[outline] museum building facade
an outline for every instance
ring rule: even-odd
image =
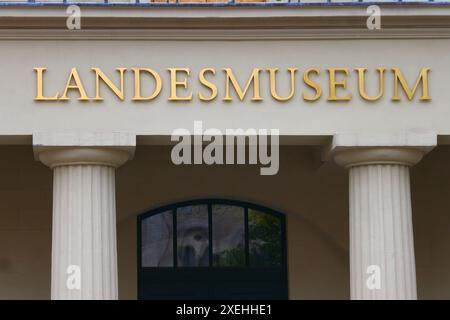
[[[420,1],[301,1],[297,2],[147,1],[15,1],[0,1],[0,299],[428,299],[450,299],[450,89],[450,7],[444,2]],[[276,170],[262,171],[269,161],[277,161]],[[267,140],[254,139],[258,132],[271,133]],[[273,147],[266,154],[260,151],[267,145]],[[172,156],[181,149],[179,161]]]

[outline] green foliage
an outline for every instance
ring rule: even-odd
[[[275,216],[257,211],[249,209],[248,213],[249,225],[248,223],[249,233],[250,250],[249,254],[251,266],[264,267],[279,267],[282,259],[281,236],[281,226],[279,218]],[[224,250],[219,255],[215,255],[214,260],[214,264],[221,267],[240,266],[245,266],[245,249],[241,247],[235,247]]]
[[[250,250],[250,264],[256,266],[280,266],[282,250],[281,247],[281,231],[280,220],[274,216],[249,209],[249,228]]]
[[[245,250],[241,248],[235,247],[237,248],[231,248],[223,251],[219,257],[218,265],[221,266],[227,267],[228,266],[244,266],[245,264]]]

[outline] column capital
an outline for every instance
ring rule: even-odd
[[[437,144],[437,135],[434,133],[426,133],[406,132],[398,134],[338,134],[334,136],[331,144],[325,151],[324,156],[328,159],[332,159],[338,164],[344,167],[348,168],[361,165],[382,164],[396,164],[408,166],[412,166],[419,162],[425,154],[432,150]]]
[[[136,135],[129,133],[118,132],[108,133],[88,133],[37,133],[33,134],[33,148],[35,159],[40,161],[47,166],[53,169],[58,166],[75,165],[102,165],[116,168],[122,165],[128,160],[133,158],[136,144]]]

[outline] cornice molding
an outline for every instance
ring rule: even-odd
[[[370,2],[354,6],[332,5],[284,6],[245,6],[221,7],[183,6],[175,7],[161,6],[131,7],[81,6],[81,25],[84,30],[116,29],[146,29],[150,30],[161,29],[258,29],[266,30],[277,29],[365,29],[368,15],[366,10]],[[437,28],[450,28],[450,5],[441,5],[413,4],[397,5],[388,4],[380,5],[382,29],[414,29]],[[0,29],[51,29],[66,30],[66,6],[7,6],[0,9]]]
[[[232,40],[253,41],[308,40],[326,40],[357,39],[361,40],[370,39],[450,39],[450,28],[440,28],[412,29],[400,28],[396,29],[369,30],[365,29],[272,29],[268,30],[254,29],[174,29],[139,30],[127,29],[79,30],[74,31],[68,30],[17,29],[0,29],[0,40],[25,40],[29,41],[54,40],[62,41],[85,40],[106,40],[135,41],[144,40],[167,41],[194,40],[192,41],[227,41]]]

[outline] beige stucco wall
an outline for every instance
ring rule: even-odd
[[[228,166],[206,167],[202,166],[176,167],[170,163],[168,147],[138,147],[135,159],[118,170],[117,181],[118,241],[120,298],[136,298],[136,214],[171,202],[195,198],[218,197],[244,200],[268,206],[286,213],[288,225],[289,275],[290,297],[294,299],[315,298],[349,298],[347,176],[344,170],[332,164],[322,164],[317,161],[312,147],[282,147],[280,157],[280,173],[275,176],[260,176],[257,168],[242,166]],[[48,299],[50,294],[51,208],[52,184],[51,171],[34,160],[31,147],[27,146],[0,147],[0,299],[15,298],[29,298]],[[419,298],[450,298],[450,217],[448,213],[450,181],[450,147],[438,147],[412,170],[412,189],[418,288]]]
[[[51,239],[52,177],[47,168],[33,160],[33,153],[31,147],[0,147],[0,299],[29,299],[33,298],[48,299],[50,295],[50,261]]]

